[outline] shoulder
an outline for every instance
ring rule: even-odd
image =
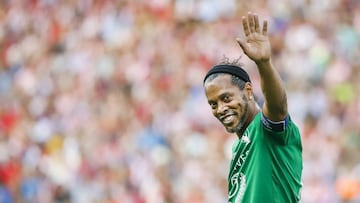
[[[276,140],[283,144],[287,144],[290,142],[300,140],[300,135],[299,130],[297,126],[292,120],[289,114],[288,114],[284,120],[280,121],[273,121],[265,117],[263,113],[262,112],[260,116],[259,114],[260,124],[262,126],[264,134],[275,140]]]

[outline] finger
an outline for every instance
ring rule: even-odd
[[[246,48],[247,50],[246,43],[246,42],[239,38],[236,38],[236,40],[241,48],[242,48],[243,52],[246,53]]]
[[[255,32],[255,28],[254,17],[249,11],[248,15],[248,19],[250,30],[251,33]]]
[[[250,35],[250,32],[248,22],[246,17],[244,15],[242,18],[243,29],[246,37]]]
[[[258,15],[254,14],[255,31],[258,33],[260,33],[260,31],[259,20]]]
[[[262,33],[263,35],[267,35],[268,25],[268,23],[266,19],[263,23],[263,28]]]

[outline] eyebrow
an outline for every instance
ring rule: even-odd
[[[225,93],[221,93],[217,98],[221,99],[221,100],[226,96],[232,96],[233,94],[229,92],[223,92]],[[215,102],[215,100],[208,100],[208,103]]]
[[[221,99],[225,97],[226,96],[232,96],[233,94],[227,91],[228,92],[225,92],[221,94],[220,94],[218,98],[222,98]]]

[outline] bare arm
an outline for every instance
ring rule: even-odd
[[[237,40],[240,46],[248,57],[256,63],[260,75],[261,81],[261,86],[265,101],[263,107],[263,112],[266,117],[273,121],[279,121],[285,119],[287,112],[287,99],[285,89],[281,79],[278,72],[273,66],[271,62],[271,47],[267,33],[267,21],[264,21],[263,26],[261,31],[260,29],[258,17],[256,14],[248,13],[248,16],[242,18],[242,22],[246,39],[245,41],[239,38]]]

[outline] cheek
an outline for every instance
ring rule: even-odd
[[[217,117],[216,110],[212,109],[212,114],[216,117]]]
[[[243,101],[239,101],[237,104],[237,108],[238,108],[240,112],[244,112],[247,105],[247,102],[242,100]]]
[[[249,101],[247,97],[243,94],[241,98],[243,103],[247,103]]]
[[[239,101],[239,105],[243,106],[241,107],[243,108],[248,105],[249,100],[248,99],[244,94],[241,99],[241,101]]]

